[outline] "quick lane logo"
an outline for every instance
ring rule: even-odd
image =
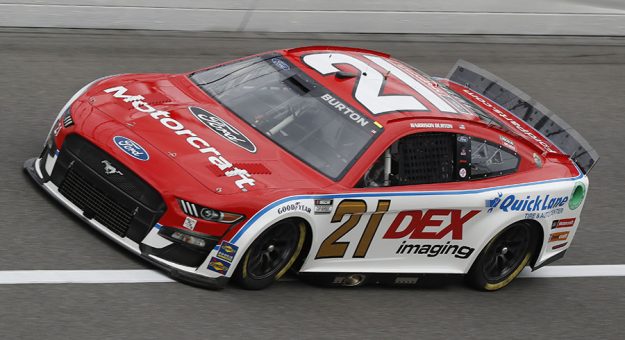
[[[142,161],[146,161],[149,159],[149,155],[145,149],[137,143],[130,139],[126,137],[120,136],[115,136],[113,139],[115,145],[127,154],[137,159]]]
[[[567,203],[569,198],[567,196],[553,197],[547,194],[544,198],[540,195],[534,196],[527,196],[524,198],[518,198],[514,195],[509,195],[502,199],[503,194],[499,193],[497,198],[486,200],[485,205],[488,209],[489,213],[498,208],[505,212],[516,211],[529,212],[544,211],[562,207]]]
[[[127,103],[131,103],[132,107],[141,112],[148,113],[154,119],[160,121],[161,124],[174,132],[177,136],[186,136],[186,142],[201,153],[206,154],[209,162],[220,169],[227,177],[231,177],[240,178],[234,182],[242,191],[247,191],[247,186],[255,186],[255,181],[245,169],[239,169],[223,157],[221,153],[207,142],[189,129],[186,129],[184,125],[171,117],[171,112],[165,111],[157,110],[144,101],[144,97],[140,95],[126,95],[128,89],[123,86],[116,86],[103,91],[107,93],[112,93],[113,97],[120,99]]]
[[[498,193],[498,195],[496,198],[488,200],[485,201],[485,206],[490,209],[488,209],[487,212],[490,213],[496,208],[501,201],[501,199],[503,195],[502,193]]]
[[[190,112],[201,122],[223,138],[240,147],[252,153],[256,152],[257,148],[246,136],[219,117],[199,107],[189,107]]]

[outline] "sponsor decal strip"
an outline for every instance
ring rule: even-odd
[[[177,282],[159,271],[153,270],[12,270],[8,271],[0,271],[0,285],[29,284],[63,284],[84,283],[99,284],[122,283],[172,283]],[[625,277],[625,264],[618,265],[547,266],[533,272],[528,267],[523,270],[519,277],[524,278],[564,278],[587,277]]]
[[[277,206],[292,201],[296,200],[315,199],[319,200],[328,199],[354,198],[375,197],[394,197],[417,196],[430,196],[453,195],[464,195],[480,193],[527,186],[562,182],[575,181],[580,179],[585,176],[581,173],[575,177],[534,182],[496,187],[461,191],[442,191],[420,192],[406,192],[384,193],[357,193],[347,194],[325,195],[310,195],[286,197],[270,204],[258,212],[249,220],[243,226],[229,242],[235,243],[250,226],[265,214]],[[219,248],[216,245],[215,249]]]

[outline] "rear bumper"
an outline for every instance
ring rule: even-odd
[[[26,161],[23,166],[26,173],[55,200],[72,212],[82,220],[109,238],[140,257],[164,271],[171,277],[182,282],[211,289],[222,289],[229,279],[225,277],[209,277],[193,272],[194,268],[180,266],[157,257],[141,250],[141,245],[127,237],[121,237],[96,220],[85,216],[85,212],[78,207],[60,193],[57,186],[51,181],[43,166],[43,162],[41,158],[33,158]]]

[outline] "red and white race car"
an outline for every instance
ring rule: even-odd
[[[50,132],[41,156],[27,161],[24,168],[43,189],[98,231],[182,281],[218,288],[231,279],[248,289],[263,289],[291,269],[299,275],[336,285],[354,286],[367,282],[414,284],[423,274],[465,274],[468,282],[479,289],[496,290],[507,285],[526,265],[535,269],[563,256],[577,230],[588,184],[587,173],[598,160],[598,155],[576,131],[541,105],[501,79],[461,60],[446,78],[433,78],[383,53],[361,49],[323,46],[280,50],[239,59],[188,74],[127,74],[101,78],[83,87],[62,109]]]

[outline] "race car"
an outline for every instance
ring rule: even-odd
[[[491,292],[507,286],[527,265],[534,270],[564,256],[575,235],[588,188],[587,174],[600,157],[585,139],[560,118],[507,82],[465,61],[459,61],[446,78],[432,77],[382,52],[347,47],[315,46],[265,52],[185,74],[125,74],[99,78],[80,89],[59,112],[39,157],[26,161],[23,168],[45,191],[96,230],[183,282],[220,289],[230,280],[247,289],[265,288],[289,271],[302,278],[336,286],[358,286],[366,283],[417,284],[422,278],[438,274],[462,274],[470,286]]]

